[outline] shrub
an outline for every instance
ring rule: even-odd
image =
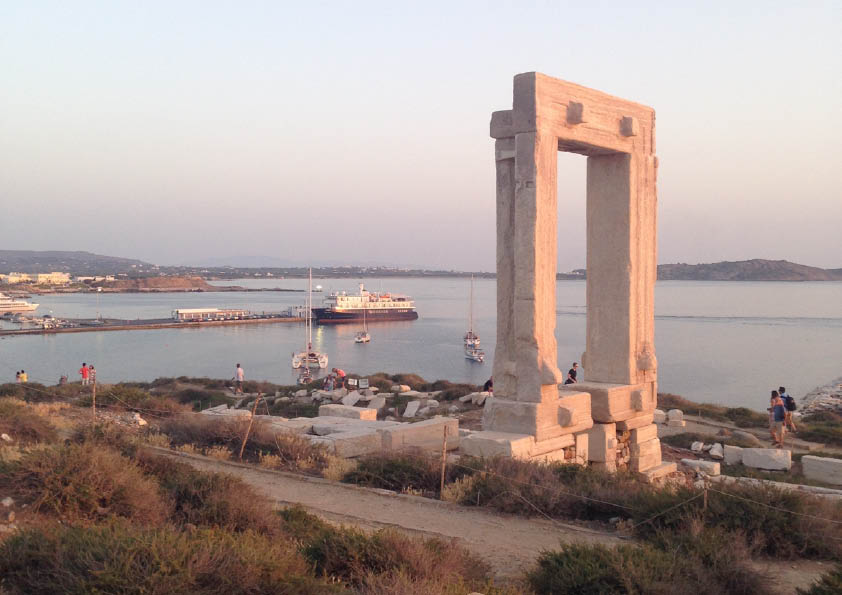
[[[842,565],[838,565],[836,568],[823,574],[810,588],[805,590],[801,589],[797,589],[798,595],[837,595],[842,592]]]
[[[164,455],[158,456],[141,450],[137,456],[143,469],[156,478],[172,503],[171,520],[180,525],[191,524],[202,527],[217,527],[234,531],[254,530],[263,533],[273,533],[278,527],[278,521],[269,501],[240,479],[227,474],[202,472]]]
[[[18,445],[32,444],[42,442],[53,442],[58,438],[55,428],[43,417],[23,402],[12,398],[0,398],[0,433],[8,434]]]
[[[298,506],[281,511],[285,530],[299,540],[305,557],[313,563],[318,574],[337,578],[356,585],[392,582],[398,574],[410,581],[431,581],[443,584],[463,585],[462,594],[488,585],[488,565],[454,543],[436,539],[413,539],[390,530],[383,530],[370,534],[351,528],[334,528],[309,514]],[[391,575],[374,581],[374,575]]]
[[[11,593],[168,593],[230,594],[276,593],[288,595],[337,592],[336,588],[312,577],[307,563],[288,540],[278,540],[250,532],[235,534],[220,530],[202,530],[191,533],[177,532],[171,529],[141,529],[122,523],[90,528],[58,527],[20,531],[0,545],[0,573],[4,578],[4,588]]]
[[[232,419],[188,413],[174,416],[162,422],[160,428],[163,433],[167,434],[175,445],[192,444],[202,449],[214,446],[239,447],[248,425],[248,419],[238,418]],[[255,422],[254,427],[260,426],[260,422]]]
[[[195,411],[199,411],[224,404],[231,404],[232,398],[224,393],[219,391],[195,389],[196,388],[188,388],[179,391],[173,395],[174,400],[182,404],[191,406]]]
[[[270,414],[289,418],[302,417],[318,417],[319,403],[298,403],[294,401],[281,402],[276,400],[274,404],[270,407]]]
[[[277,448],[277,452],[284,466],[292,470],[320,471],[326,467],[332,458],[327,449],[324,445],[314,443],[298,434],[285,432],[275,435],[275,444]]]
[[[422,451],[414,452],[386,452],[374,454],[360,459],[356,468],[344,475],[343,482],[403,492],[412,490],[434,495],[438,494],[440,487],[441,462],[439,457],[431,457]],[[473,471],[461,466],[450,465],[446,469],[446,482],[451,482]]]
[[[67,520],[92,520],[108,514],[130,518],[139,522],[154,523],[160,522],[166,517],[168,507],[159,492],[157,483],[144,475],[140,468],[129,459],[100,443],[73,444],[28,452],[16,464],[8,479],[10,486],[24,502],[31,503],[34,510],[58,516]]]

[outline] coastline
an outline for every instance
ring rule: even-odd
[[[804,415],[827,411],[834,412],[842,412],[842,375],[834,380],[828,383],[815,388],[804,396],[801,400],[800,413]]]

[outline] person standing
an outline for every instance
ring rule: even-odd
[[[88,365],[88,380],[90,384],[95,384],[96,382],[96,372],[95,368],[93,364]]]
[[[577,377],[578,363],[574,361],[571,368],[568,372],[567,378],[564,383],[566,385],[573,384],[577,383]]]
[[[244,371],[239,362],[236,365],[236,392],[242,394],[243,392],[244,375]]]
[[[16,371],[16,383],[20,383],[21,381],[20,377],[21,373],[20,371]]]
[[[78,372],[81,377],[81,382],[83,386],[88,385],[89,371],[86,363],[83,362],[81,367]]]
[[[773,430],[776,448],[781,448],[784,446],[785,428],[785,423],[786,411],[783,399],[781,399],[778,391],[772,391],[771,398],[771,410],[770,414],[772,418]]]
[[[794,398],[787,394],[785,387],[782,386],[778,388],[781,399],[783,400],[786,412],[785,413],[785,426],[789,428],[793,432],[798,432],[793,420],[793,413],[797,408],[797,406]]]
[[[20,372],[19,379],[20,384],[24,384],[28,382],[28,377],[25,371],[22,369]]]
[[[483,386],[483,391],[488,393],[493,394],[493,376],[487,380]]]

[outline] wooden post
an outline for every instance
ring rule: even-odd
[[[96,380],[94,377],[92,387],[92,418],[94,424],[96,421]]]
[[[256,412],[257,407],[262,395],[259,392],[255,401],[247,428],[241,447],[239,454],[239,460],[242,460],[245,446],[247,442],[249,434],[253,424],[253,420]]]
[[[708,507],[708,484],[706,480],[705,485],[703,499],[703,512],[707,513],[706,512]]]
[[[446,425],[443,429],[442,456],[441,463],[440,495],[440,500],[442,497],[445,484],[446,461],[447,451],[447,440],[448,428]]]

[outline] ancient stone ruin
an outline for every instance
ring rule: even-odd
[[[657,363],[654,344],[654,288],[656,277],[656,198],[655,113],[651,108],[534,72],[514,76],[513,109],[492,113],[490,130],[495,142],[497,189],[497,344],[494,363],[494,397],[486,400],[482,430],[463,439],[462,452],[482,456],[503,455],[542,460],[573,460],[613,470],[624,465],[651,478],[675,470],[675,464],[662,464],[660,444],[653,420],[657,390]],[[557,366],[557,346],[555,341],[557,246],[557,150],[587,155],[587,344],[582,359],[588,382],[561,386],[564,377]]]

